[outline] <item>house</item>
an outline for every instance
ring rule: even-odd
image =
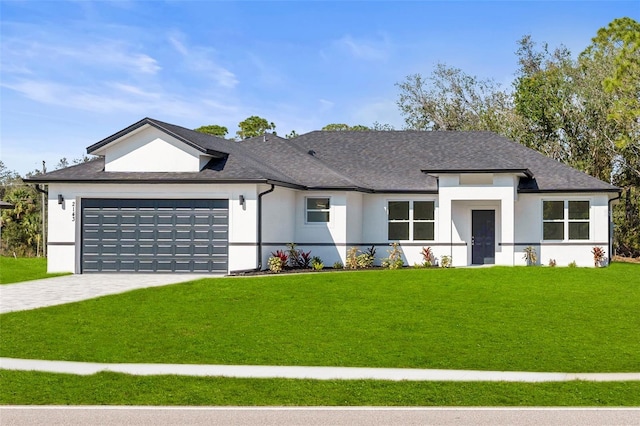
[[[313,132],[288,140],[270,134],[236,142],[204,134],[147,117],[86,149],[99,159],[31,178],[30,182],[48,185],[49,229],[48,242],[49,272],[223,272],[265,268],[270,253],[292,242],[331,265],[336,261],[344,262],[348,248],[376,246],[379,258],[384,256],[391,242],[399,241],[406,264],[421,262],[421,248],[431,247],[436,257],[451,255],[453,266],[491,264],[524,266],[523,249],[533,245],[542,264],[554,258],[560,266],[574,261],[581,266],[593,266],[593,246],[611,247],[611,203],[619,194],[619,189],[491,132],[423,132],[419,131]]]

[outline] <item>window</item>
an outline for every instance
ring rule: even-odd
[[[328,223],[330,220],[330,197],[323,197],[321,198],[306,198],[306,223]]]
[[[543,240],[566,240],[565,236],[568,235],[568,240],[589,240],[590,207],[589,201],[543,201]]]
[[[434,213],[435,205],[434,201],[388,201],[388,240],[412,240],[416,241],[425,240],[435,240],[435,224]]]

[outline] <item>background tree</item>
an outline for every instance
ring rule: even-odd
[[[285,136],[288,139],[292,139],[300,135],[294,130],[293,129],[290,133]]]
[[[388,123],[383,124],[376,121],[372,124],[371,130],[378,131],[394,131],[395,129],[393,125],[387,124]]]
[[[204,125],[206,126],[202,126],[195,129],[194,130],[201,133],[209,134],[215,136],[222,137],[224,138],[228,133],[228,131],[227,127],[218,125]]]
[[[467,74],[459,69],[440,63],[435,66],[431,74],[425,78],[419,74],[410,75],[402,82],[396,84],[400,91],[397,103],[404,118],[408,129],[417,130],[483,130],[500,131],[505,114],[511,107],[510,96],[490,79],[482,80]]]
[[[363,125],[359,125],[349,126],[348,124],[340,123],[332,123],[325,126],[320,130],[327,131],[365,131],[372,130],[368,127]]]
[[[398,103],[408,128],[419,130],[492,130],[600,179],[623,187],[622,199],[614,208],[615,242],[618,252],[628,256],[640,256],[640,104],[640,24],[629,18],[619,18],[599,30],[589,46],[575,60],[564,46],[551,50],[545,43],[540,47],[527,35],[518,42],[517,58],[519,66],[512,92],[503,91],[490,80],[479,80],[458,69],[439,64],[427,79],[416,73],[398,84],[400,91]]]
[[[3,252],[10,254],[14,253],[18,256],[31,256],[35,255],[39,256],[41,252],[42,235],[40,206],[39,195],[32,186],[16,184],[7,188],[5,193],[3,199],[13,205],[13,209],[2,210],[1,216],[2,222],[2,234]]]
[[[240,139],[246,139],[252,137],[259,136],[264,134],[268,131],[271,131],[272,134],[276,135],[275,129],[276,125],[272,122],[270,122],[264,118],[257,116],[251,116],[246,119],[242,121],[238,124],[239,129],[236,133]]]

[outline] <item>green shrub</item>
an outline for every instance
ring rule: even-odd
[[[318,271],[323,269],[324,267],[324,265],[322,261],[318,256],[314,256],[311,260],[311,266],[314,270]]]
[[[392,248],[386,252],[390,255],[386,258],[383,258],[381,264],[382,267],[388,269],[398,269],[404,267],[404,262],[402,258],[402,253],[400,248],[400,244],[397,242],[395,242],[390,244]]]
[[[275,256],[268,258],[268,262],[269,270],[274,273],[278,273],[282,271],[284,266],[284,263],[281,257]]]
[[[335,261],[333,265],[333,269],[344,269],[344,266],[342,262],[340,261]]]

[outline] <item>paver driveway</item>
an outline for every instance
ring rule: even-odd
[[[223,275],[185,274],[87,274],[83,275],[71,275],[13,284],[0,285],[0,313],[12,312],[62,304],[84,300],[106,295],[121,293],[135,289],[160,286],[212,277],[220,277]]]

